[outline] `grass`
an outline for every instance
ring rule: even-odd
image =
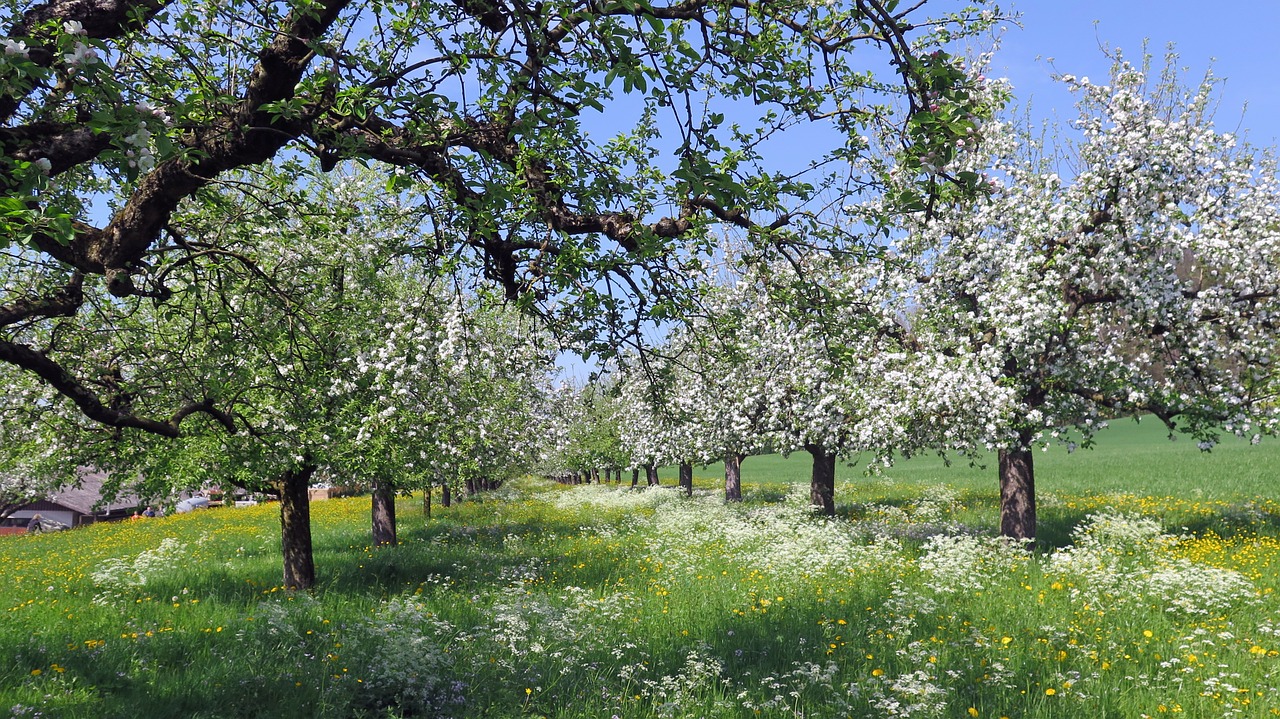
[[[1184,496],[1231,501],[1274,493],[1280,479],[1280,442],[1265,441],[1256,446],[1235,437],[1226,437],[1208,453],[1198,449],[1195,442],[1181,435],[1170,441],[1166,427],[1150,417],[1140,422],[1127,419],[1114,421],[1097,435],[1095,448],[1068,452],[1066,445],[1053,445],[1035,456],[1037,485],[1043,491],[1077,494],[1098,494],[1136,492],[1158,496]],[[913,484],[929,484],[941,481],[967,491],[993,493],[997,482],[994,455],[983,456],[974,464],[962,457],[952,457],[950,464],[933,454],[899,461],[877,474]],[[810,456],[802,451],[787,457],[774,454],[749,457],[742,464],[743,481],[759,484],[808,484],[811,468]],[[837,480],[860,486],[876,483],[877,477],[867,478],[865,459],[851,465],[842,463],[837,469]],[[718,463],[695,469],[695,486],[713,488],[723,485],[723,465]],[[658,472],[663,482],[676,482],[676,467],[665,467]]]
[[[1043,542],[1033,554],[994,541],[995,474],[918,457],[871,478],[854,471],[841,476],[838,519],[815,519],[783,484],[807,481],[807,458],[752,457],[744,464],[749,502],[725,507],[713,467],[699,474],[700,495],[689,501],[670,490],[554,486],[531,480],[423,518],[417,501],[401,502],[399,547],[368,548],[368,499],[329,500],[312,506],[320,585],[309,594],[279,588],[278,522],[271,506],[205,512],[1,541],[0,715],[59,717],[313,717],[461,716],[474,717],[1006,717],[1280,716],[1280,505],[1268,477],[1273,449],[1227,444],[1204,456],[1184,441],[1169,446],[1151,427],[1122,424],[1106,431],[1096,450],[1038,455]]]

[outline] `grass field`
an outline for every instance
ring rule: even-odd
[[[1255,445],[1229,436],[1209,452],[1200,451],[1193,440],[1180,436],[1170,442],[1165,426],[1150,417],[1140,423],[1130,419],[1116,420],[1098,434],[1095,448],[1068,452],[1066,446],[1054,445],[1034,457],[1038,489],[1076,494],[1137,492],[1158,496],[1190,496],[1231,501],[1260,495],[1280,497],[1280,441],[1271,440]],[[972,466],[966,458],[954,458],[950,466],[933,454],[900,461],[868,479],[865,464],[839,465],[836,479],[859,486],[887,477],[910,483],[944,482],[967,491],[992,493],[997,481],[994,456],[983,457],[979,466]],[[743,462],[743,481],[764,484],[809,483],[810,456],[803,452],[783,458],[780,454],[751,457]],[[723,464],[695,469],[695,486],[712,488],[723,485]],[[676,469],[668,466],[659,471],[663,482],[676,482]]]
[[[320,586],[300,595],[279,588],[278,526],[272,506],[226,509],[1,541],[0,716],[85,717],[651,717],[1280,717],[1280,518],[1273,445],[1225,444],[1206,456],[1185,440],[1169,445],[1157,426],[1121,424],[1106,431],[1096,450],[1037,455],[1042,527],[1039,549],[1031,554],[995,540],[995,469],[945,468],[933,457],[910,460],[871,478],[849,469],[837,488],[840,517],[827,521],[808,514],[805,491],[787,493],[788,482],[807,482],[808,458],[751,457],[743,465],[749,500],[739,507],[720,502],[718,468],[698,470],[699,496],[689,500],[666,488],[564,487],[528,480],[424,518],[415,499],[400,502],[401,545],[379,550],[368,548],[368,499],[329,500],[312,507]]]

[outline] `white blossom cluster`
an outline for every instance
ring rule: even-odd
[[[1039,151],[1010,124],[992,122],[985,128],[981,150],[959,154],[954,170],[984,174],[991,192],[972,201],[939,206],[931,215],[913,218],[891,249],[909,271],[884,273],[879,281],[893,286],[887,294],[924,345],[951,356],[968,356],[990,386],[988,419],[968,422],[964,436],[990,448],[1015,448],[1049,440],[1058,428],[1073,426],[1089,438],[1108,415],[1149,411],[1173,418],[1211,444],[1214,427],[1248,437],[1276,430],[1273,359],[1277,293],[1280,287],[1280,191],[1273,161],[1242,146],[1233,135],[1216,131],[1211,120],[1212,83],[1184,91],[1169,77],[1153,82],[1146,73],[1120,61],[1107,85],[1067,76],[1062,78],[1079,97],[1078,142]]]

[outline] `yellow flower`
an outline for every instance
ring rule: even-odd
[[[980,712],[974,707],[968,707],[968,714],[972,717],[978,717]]]
[[[883,676],[884,672],[882,669],[877,668],[872,671],[872,676],[875,677]]]
[[[1147,638],[1151,638],[1153,636],[1153,632],[1150,630],[1144,630],[1143,632],[1143,636]]]
[[[1045,694],[1048,696],[1052,696],[1056,694],[1056,689],[1055,689],[1051,687],[1045,690]]]
[[[43,672],[44,671],[38,668],[31,671],[31,676],[40,676]]]

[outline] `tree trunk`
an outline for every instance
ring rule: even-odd
[[[686,462],[679,465],[679,485],[687,496],[691,496],[693,491],[692,476],[692,465]]]
[[[371,506],[371,521],[373,546],[395,545],[397,541],[395,514],[395,490],[384,482],[376,482],[373,488]]]
[[[652,464],[645,465],[645,467],[647,482],[648,486],[659,486],[659,481],[656,466]]]
[[[635,488],[638,484],[639,475],[640,471],[639,468],[633,468],[632,472],[632,476],[631,487]]]
[[[742,502],[741,477],[741,464],[744,457],[736,452],[729,452],[725,459],[725,500],[729,502]]]
[[[315,572],[311,532],[308,489],[309,481],[315,470],[314,466],[305,465],[297,469],[285,472],[277,484],[280,496],[281,540],[283,563],[283,586],[290,589],[303,590],[311,588],[315,582]]]
[[[423,502],[424,518],[429,521],[431,517],[432,491],[432,487],[428,484],[423,491]]]
[[[477,492],[475,482],[473,478],[467,478],[465,481],[465,485],[467,493],[467,496],[474,496]]]
[[[1034,539],[1036,532],[1036,514],[1033,460],[1033,455],[1028,445],[1031,437],[1025,435],[1019,438],[1023,446],[1017,450],[1003,449],[998,454],[1001,499],[1001,535],[1021,540]]]
[[[823,446],[808,444],[804,447],[812,456],[811,493],[811,504],[816,507],[826,516],[835,516],[834,490],[836,465],[837,456],[833,453],[829,454]]]
[[[450,486],[448,482],[442,483],[441,502],[442,506],[446,508],[450,507],[452,499]]]

